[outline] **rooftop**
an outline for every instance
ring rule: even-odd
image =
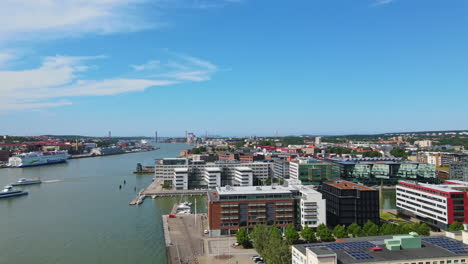
[[[228,186],[221,187],[217,187],[216,190],[219,195],[243,194],[250,194],[271,193],[282,194],[287,193],[291,193],[291,190],[295,190],[295,189],[291,187],[277,186],[233,186],[226,185]]]
[[[252,171],[252,168],[248,167],[236,167],[235,169],[239,171]]]
[[[454,183],[452,184],[429,184],[412,181],[399,181],[399,184],[406,184],[423,187],[424,188],[435,190],[447,193],[453,193],[466,192],[468,188],[468,184],[467,182],[459,181],[455,181],[449,180],[451,181],[446,181],[446,183]]]
[[[318,255],[322,255],[336,254],[338,259],[338,263],[344,264],[365,263],[373,263],[391,261],[400,261],[435,258],[458,257],[468,257],[468,246],[459,241],[445,237],[422,237],[422,248],[403,249],[390,251],[385,246],[384,239],[393,239],[393,236],[374,236],[372,237],[367,237],[343,239],[343,242],[321,243],[294,245],[294,247],[305,255],[307,248]],[[372,252],[370,249],[374,247],[380,247],[382,251]]]
[[[353,183],[348,181],[342,180],[332,180],[334,181],[326,182],[324,183],[328,185],[336,188],[344,190],[345,189],[357,189],[363,191],[373,191],[375,190],[366,186]]]
[[[206,172],[207,171],[214,172],[220,171],[220,168],[218,167],[205,167]]]

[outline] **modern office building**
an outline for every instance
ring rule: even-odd
[[[292,264],[359,264],[363,263],[370,264],[464,264],[468,263],[468,256],[467,245],[460,241],[446,237],[419,237],[415,232],[408,235],[380,236],[353,238],[343,239],[343,241],[330,243],[298,244],[292,246]]]
[[[242,163],[238,161],[223,161],[215,162],[197,161],[186,158],[168,158],[166,159],[158,160],[155,165],[155,179],[164,179],[165,182],[172,183],[174,180],[174,169],[179,168],[187,168],[188,182],[187,189],[200,188],[212,188],[225,185],[238,186],[247,184],[250,185],[258,185],[263,181],[270,177],[270,162],[264,162]],[[247,167],[250,169],[251,173],[241,173],[241,171],[245,172]]]
[[[289,161],[285,160],[286,159],[275,158],[273,161],[273,176],[278,179],[289,179]]]
[[[188,169],[186,168],[177,168],[175,169],[174,170],[174,175],[172,185],[178,190],[184,190],[188,189]]]
[[[341,178],[352,181],[358,181],[362,183],[371,185],[384,183],[385,184],[395,184],[400,180],[413,180],[432,183],[438,183],[439,179],[436,172],[436,166],[432,164],[421,163],[417,162],[410,162],[402,161],[401,158],[352,158],[344,159],[328,159],[331,161],[341,166]]]
[[[274,225],[282,229],[291,224],[303,227],[307,225],[315,227],[322,223],[326,223],[325,201],[320,193],[307,186],[295,185],[290,186],[254,186],[234,187],[230,186],[218,187],[214,190],[208,192],[208,223],[211,236],[224,235],[237,232],[239,228],[243,227],[251,229],[260,224]]]
[[[379,191],[375,189],[343,180],[333,180],[335,181],[325,182],[319,189],[327,203],[327,224],[333,227],[337,225],[348,225],[355,223],[361,225],[365,224],[369,220],[377,224],[380,223],[379,198]]]
[[[396,204],[398,209],[403,213],[407,215],[412,216],[434,227],[445,229],[455,221],[462,222],[468,222],[468,200],[467,196],[468,182],[450,180],[441,185],[427,184],[410,181],[400,181],[397,186],[396,191]]]
[[[464,181],[468,182],[468,161],[466,162],[454,162],[449,165],[449,179],[452,180],[457,180]]]
[[[319,185],[326,181],[340,178],[340,166],[336,164],[324,162],[320,162],[315,160],[297,160],[295,161],[291,161],[289,165],[289,176],[291,179],[300,180],[303,185]]]

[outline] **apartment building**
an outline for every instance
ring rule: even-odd
[[[399,181],[396,190],[396,204],[398,209],[404,214],[415,217],[424,222],[432,226],[445,229],[455,221],[460,222],[468,222],[468,209],[464,206],[468,204],[467,192],[468,188],[468,182],[451,180],[439,185],[419,183],[410,181]]]
[[[220,161],[216,162],[196,161],[186,158],[165,158],[167,159],[158,160],[155,165],[155,179],[163,179],[169,183],[173,183],[175,175],[174,173],[174,169],[179,168],[187,168],[188,185],[187,189],[200,188],[213,188],[217,186],[223,186],[227,185],[236,186],[248,184],[251,185],[258,185],[263,181],[270,177],[270,162],[264,162],[242,163],[238,161]],[[245,171],[245,167],[251,169],[251,180],[249,175],[240,176],[242,177],[246,176],[248,180],[239,181],[239,177],[240,171]]]
[[[282,159],[277,158],[273,160],[273,176],[278,179],[289,179],[290,176],[289,171],[289,161]]]
[[[284,230],[284,228],[290,224],[303,227],[307,225],[315,227],[322,223],[326,223],[325,201],[320,193],[307,186],[295,185],[293,186],[243,186],[233,187],[231,186],[219,187],[212,191],[208,192],[208,223],[211,236],[224,235],[237,232],[239,228],[243,227],[251,229],[260,224],[274,225]]]

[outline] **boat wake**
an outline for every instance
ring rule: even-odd
[[[62,182],[65,180],[49,180],[47,181],[43,181],[43,183],[51,183]]]

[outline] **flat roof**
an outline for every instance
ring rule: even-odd
[[[252,168],[248,167],[235,167],[236,170],[243,171],[252,171]]]
[[[306,254],[306,250],[308,249],[318,255],[336,254],[338,259],[338,263],[344,264],[365,263],[370,263],[394,261],[399,261],[436,258],[444,258],[455,257],[459,258],[468,257],[468,251],[465,253],[454,253],[442,247],[437,240],[440,239],[463,246],[463,243],[457,240],[445,237],[422,237],[422,247],[413,249],[404,249],[391,251],[386,248],[384,242],[385,239],[391,239],[394,237],[390,235],[391,236],[377,236],[354,238],[343,239],[343,242],[305,244],[293,245],[293,247],[300,251],[302,254]],[[349,254],[349,252],[360,252],[370,255],[370,258],[366,259],[356,259]],[[372,247],[380,247],[383,251],[373,252],[369,249]],[[352,246],[353,242],[355,246],[347,247],[345,243]]]
[[[332,186],[336,188],[344,190],[345,189],[357,189],[363,191],[375,191],[375,189],[362,185],[356,184],[348,181],[342,180],[334,180],[332,181],[323,183]]]
[[[412,181],[405,181],[401,180],[403,181],[399,181],[399,183],[404,183],[423,187],[429,189],[435,190],[448,193],[456,193],[463,192],[467,191],[462,189],[467,188],[468,188],[468,183],[464,182],[461,182],[464,184],[437,184],[439,185],[433,184],[429,184]],[[455,181],[451,181],[449,182],[453,182]]]
[[[252,194],[271,193],[282,194],[291,193],[292,190],[296,190],[295,188],[280,186],[226,186],[222,187],[217,187],[216,190],[219,195],[223,195],[244,194]]]
[[[208,171],[214,171],[212,172],[216,171],[220,171],[220,168],[218,167],[205,167],[205,170]]]

